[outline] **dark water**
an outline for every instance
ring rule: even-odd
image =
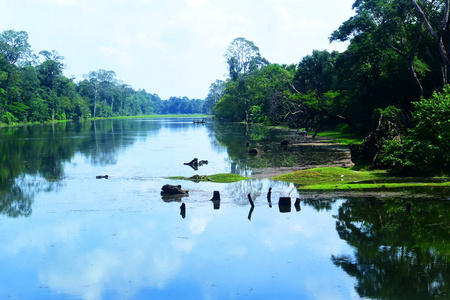
[[[247,157],[245,130],[240,125],[195,124],[189,119],[107,120],[87,123],[0,129],[0,298],[21,299],[331,299],[449,299],[450,209],[448,200],[429,197],[425,199],[375,198],[321,198],[301,195],[293,185],[269,180],[252,180],[229,184],[201,183],[164,179],[169,176],[189,176],[231,172],[251,176],[255,167],[273,164],[288,165],[299,160],[297,152],[277,149],[282,134],[255,127],[248,137],[251,143],[267,146],[265,158]],[[167,184],[180,184],[191,193],[180,201],[164,201],[160,194],[161,186]],[[278,197],[300,198],[300,206],[290,205],[287,212],[280,213]],[[196,170],[182,164],[195,157],[209,161]],[[222,201],[218,210],[210,200],[215,190],[220,191]],[[267,202],[268,187],[272,187],[272,208]],[[249,192],[256,204],[252,210],[247,198]],[[181,202],[186,206],[185,218],[180,213]],[[109,179],[96,179],[97,175],[106,175]]]

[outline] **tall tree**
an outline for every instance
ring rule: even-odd
[[[24,64],[28,59],[32,57],[31,47],[28,43],[28,34],[24,31],[5,30],[0,35],[0,54],[8,61],[11,66],[19,66]],[[5,90],[8,93],[11,77],[12,72],[13,68],[7,68],[7,78]]]
[[[214,107],[217,103],[222,97],[224,92],[225,82],[221,80],[216,80],[215,82],[210,85],[209,91],[207,96],[205,100],[205,112],[208,114],[212,114],[214,109]]]
[[[233,106],[239,107],[239,109],[243,111],[243,115],[247,124],[250,122],[250,112],[252,105],[252,99],[248,93],[247,80],[252,73],[264,66],[269,65],[268,61],[262,57],[257,46],[252,42],[241,37],[233,40],[227,49],[225,56],[228,66],[230,79],[227,83],[226,91],[227,97],[221,99],[226,103],[222,103],[219,107],[227,107],[226,102],[234,103]],[[239,119],[242,114],[240,113],[233,113],[233,118],[238,117]]]
[[[48,94],[49,102],[49,108],[51,111],[51,118],[52,122],[54,121],[55,113],[56,108],[58,100],[58,96],[56,92],[56,87],[57,83],[63,75],[63,71],[64,65],[61,61],[65,58],[56,51],[54,50],[50,51],[44,50],[38,53],[43,56],[45,60],[38,68],[40,75],[41,85],[49,89],[49,96]]]
[[[87,78],[91,86],[93,91],[94,97],[93,117],[96,118],[97,101],[99,97],[103,97],[104,102],[106,103],[106,99],[110,93],[115,82],[115,71],[108,71],[101,69],[97,71],[91,71],[84,77]]]
[[[268,65],[268,61],[262,58],[258,48],[253,42],[241,37],[234,39],[227,49],[225,56],[229,69],[229,74],[230,78],[234,81],[240,79],[247,74],[262,66]]]
[[[433,39],[443,62],[442,70],[443,86],[445,86],[448,82],[448,73],[450,65],[450,48],[449,44],[450,35],[449,10],[450,2],[449,0],[431,1],[422,1],[412,0],[412,3]],[[440,21],[437,16],[441,16]]]

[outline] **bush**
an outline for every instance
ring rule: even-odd
[[[423,99],[415,104],[415,110],[412,115],[413,127],[409,130],[407,135],[402,141],[396,140],[392,140],[387,142],[381,155],[382,162],[390,166],[391,170],[400,173],[408,175],[435,175],[450,172],[450,86],[446,86],[441,93],[434,93],[430,100]]]
[[[1,120],[1,122],[9,125],[14,124],[12,123],[17,122],[17,119],[9,112],[5,112],[2,117]]]

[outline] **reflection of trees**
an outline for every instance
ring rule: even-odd
[[[3,214],[9,217],[30,216],[32,211],[31,207],[33,200],[29,195],[25,195],[22,189],[18,186],[14,185],[6,195],[0,194],[0,214]]]
[[[324,211],[322,210],[329,211],[332,209],[332,204],[336,202],[336,199],[322,199],[304,198],[306,199],[302,199],[302,201],[305,205],[313,207],[315,210],[320,211]]]
[[[321,165],[333,162],[341,161],[347,154],[332,147],[312,147],[307,144],[297,144],[302,141],[302,137],[289,135],[286,131],[280,130],[271,130],[263,126],[253,125],[247,130],[246,125],[242,124],[219,124],[214,125],[215,135],[220,144],[226,145],[229,157],[232,162],[232,172],[238,174],[245,175],[249,173],[251,168],[278,167],[305,166],[310,165]],[[249,149],[254,147],[262,147],[264,150],[264,155],[260,157],[255,157],[248,155]],[[295,145],[290,147],[282,146],[281,142],[285,139],[299,142]]]
[[[333,263],[358,280],[356,289],[360,296],[375,299],[427,299],[444,298],[450,294],[450,270],[449,266],[450,250],[449,236],[450,228],[450,215],[447,202],[427,200],[422,201],[414,200],[409,210],[409,204],[401,200],[390,199],[385,201],[374,199],[357,199],[346,201],[339,209],[336,225],[339,236],[355,249],[354,257],[344,255],[332,256]]]
[[[90,158],[93,165],[104,165],[117,163],[118,150],[132,144],[139,138],[144,138],[161,127],[158,122],[142,122],[126,120],[106,120],[94,122],[66,123],[47,125],[0,128],[0,213],[14,217],[31,215],[31,207],[35,193],[43,191],[51,191],[58,187],[64,176],[64,165],[72,159],[78,151]],[[44,178],[43,182],[38,178]]]

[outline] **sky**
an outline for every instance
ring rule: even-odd
[[[344,51],[348,45],[340,42],[329,43],[329,35],[354,14],[352,7],[354,0],[139,0],[0,0],[0,32],[7,30],[26,31],[29,36],[28,41],[36,55],[42,50],[55,50],[64,57],[65,75],[82,81],[84,74],[101,69],[114,71],[117,78],[135,89],[145,89],[148,93],[157,94],[164,100],[172,96],[203,99],[207,96],[211,83],[218,79],[223,80],[227,79],[227,66],[224,56],[229,45],[235,38],[244,37],[259,47],[261,55],[271,63],[286,64],[296,64],[305,56],[311,54],[313,50]]]

